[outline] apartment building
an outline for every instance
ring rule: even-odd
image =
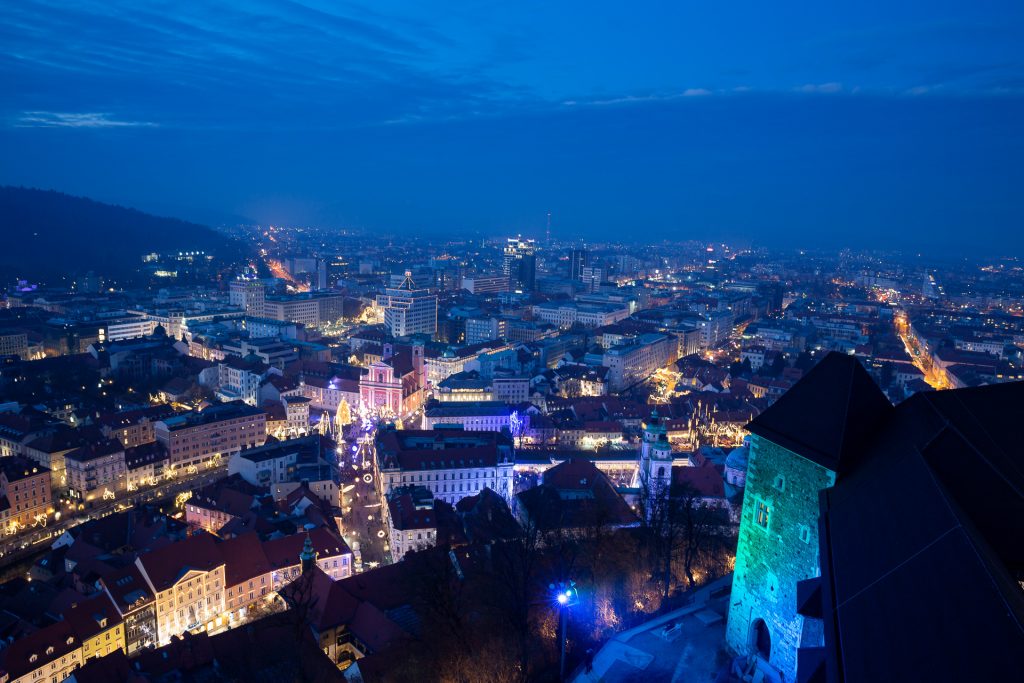
[[[503,274],[501,275],[479,275],[462,278],[461,288],[473,294],[481,294],[509,292],[509,277]]]
[[[222,625],[225,608],[225,561],[213,537],[207,534],[200,534],[139,556],[135,562],[149,589],[156,598],[157,643],[163,646],[173,637],[192,630],[208,630]]]
[[[46,516],[52,508],[52,496],[51,471],[32,460],[21,456],[0,457],[0,523],[5,533],[12,525],[25,526],[34,523],[38,515]]]
[[[448,401],[431,404],[424,410],[422,424],[424,430],[432,430],[443,425],[456,425],[467,431],[499,432],[503,430],[509,430],[512,410],[508,404],[500,401]]]
[[[83,502],[89,502],[118,495],[126,489],[126,469],[125,448],[118,439],[103,439],[71,451],[65,457],[65,468],[67,480],[67,487],[71,496]]]
[[[389,532],[391,554],[393,562],[399,562],[407,552],[429,548],[436,544],[437,532],[437,523],[434,507],[434,498],[429,489],[421,486],[402,486],[393,492],[387,503],[387,521]]]
[[[603,354],[602,365],[608,368],[608,390],[613,391],[620,391],[648,378],[660,368],[675,360],[678,349],[678,341],[666,335],[649,333],[639,336],[634,342],[609,349]]]
[[[157,421],[171,417],[177,412],[172,406],[164,404],[145,408],[109,414],[100,416],[97,421],[101,434],[106,438],[114,438],[119,440],[126,449],[154,442],[155,438],[153,426]]]
[[[195,466],[217,457],[227,456],[243,449],[262,445],[266,440],[266,414],[261,410],[239,401],[211,406],[201,411],[193,411],[157,422],[154,428],[156,440],[167,450],[170,466],[175,467]]]

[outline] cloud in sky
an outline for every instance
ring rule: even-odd
[[[794,90],[801,93],[818,94],[831,94],[843,92],[843,87],[841,83],[835,82],[827,82],[818,84],[805,84],[798,87]]]
[[[597,9],[581,2],[547,3],[532,0],[484,7],[456,2],[441,11],[429,2],[339,3],[322,0],[247,0],[157,5],[141,0],[23,0],[0,4],[0,119],[17,126],[24,112],[93,113],[113,122],[158,122],[162,128],[307,129],[350,128],[394,122],[419,123],[528,114],[576,105],[654,104],[677,97],[731,93],[822,94],[852,91],[839,83],[856,83],[867,93],[899,95],[924,83],[942,85],[942,93],[1013,92],[1024,76],[1024,62],[1013,26],[1024,30],[1022,5],[1006,0],[999,27],[984,23],[985,13],[969,6],[923,12],[864,10],[853,15],[828,7],[789,13],[753,0],[740,0],[743,11],[725,13],[712,7],[672,5],[643,12],[611,5]]]
[[[155,127],[159,125],[154,122],[120,120],[113,118],[110,113],[79,113],[36,111],[26,111],[13,123],[17,127],[74,128],[122,128]]]
[[[559,230],[592,236],[746,235],[760,240],[869,243],[898,234],[907,242],[954,242],[966,234],[979,244],[1000,244],[1023,223],[1024,145],[1024,2],[1003,0],[980,3],[809,3],[737,0],[729,13],[714,3],[596,4],[579,0],[522,0],[512,3],[334,0],[216,0],[178,4],[150,0],[15,0],[0,7],[0,183],[48,187],[129,205],[210,209],[276,222],[358,225],[373,230],[526,232],[552,211]]]

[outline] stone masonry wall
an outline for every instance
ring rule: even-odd
[[[796,582],[820,575],[817,523],[819,491],[832,485],[836,479],[833,472],[761,437],[752,436],[727,629],[727,643],[737,652],[746,654],[756,651],[752,639],[752,626],[757,619],[764,619],[771,637],[770,664],[780,671],[786,683],[796,680],[797,647],[820,645],[822,641],[821,626],[813,622],[806,623],[796,611]],[[761,527],[755,520],[759,501],[768,507],[768,528]]]

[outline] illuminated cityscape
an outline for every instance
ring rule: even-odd
[[[1024,658],[1024,358],[1023,42],[1022,8],[800,9],[793,18],[752,5],[727,20],[722,9],[579,7],[428,8],[269,2],[201,8],[122,3],[61,7],[40,1],[0,8],[8,32],[0,54],[0,240],[0,682],[312,681],[837,683],[1018,680]]]

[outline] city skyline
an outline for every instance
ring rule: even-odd
[[[636,683],[847,683],[1016,681],[1024,664],[1024,329],[1024,4],[1001,0],[878,3],[878,7],[739,0],[733,3],[447,2],[20,0],[0,7],[0,683],[154,683],[177,680],[241,683]]]

